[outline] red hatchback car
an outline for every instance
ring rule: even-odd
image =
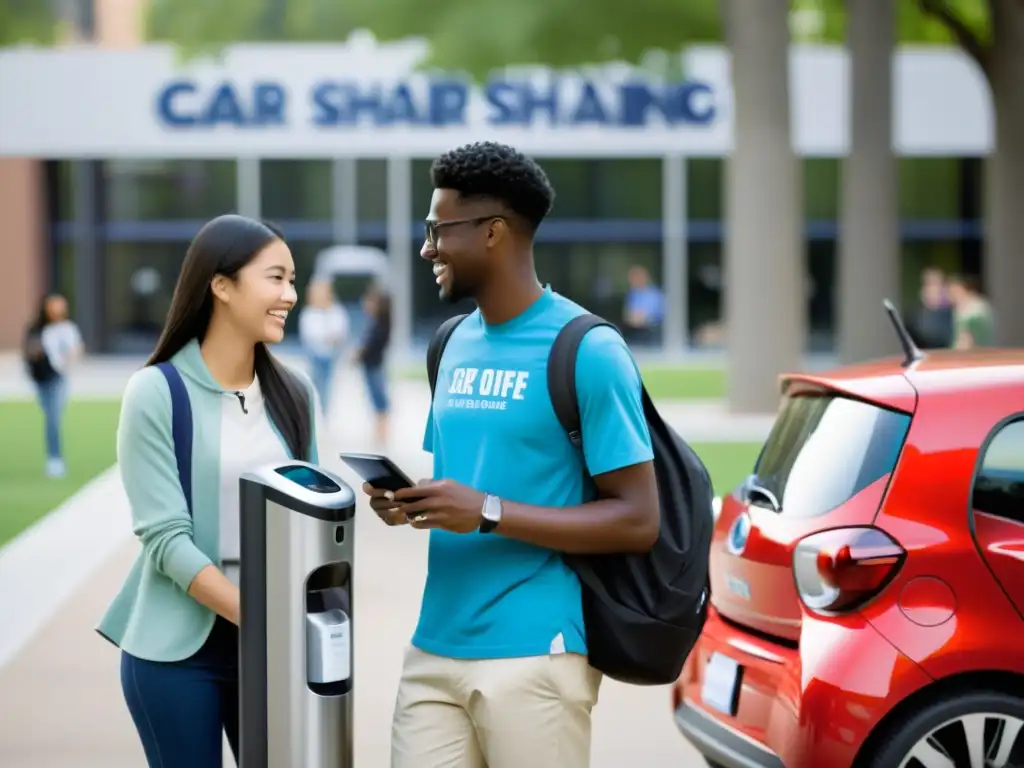
[[[897,321],[908,357],[839,369],[828,374],[787,376],[779,414],[750,477],[722,501],[711,551],[712,604],[705,628],[673,691],[676,724],[712,765],[733,768],[999,768],[1024,765],[1024,350],[918,353]]]

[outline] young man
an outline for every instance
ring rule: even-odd
[[[542,169],[511,147],[480,142],[438,157],[432,167],[433,193],[421,256],[431,262],[442,300],[475,299],[478,308],[456,328],[444,353],[423,446],[434,455],[434,480],[391,494],[365,486],[373,507],[386,522],[430,530],[429,563],[419,622],[406,658],[393,721],[392,768],[584,768],[589,765],[591,710],[597,700],[600,674],[588,666],[579,581],[559,553],[644,552],[654,544],[659,528],[658,495],[637,367],[619,334],[605,327],[587,334],[579,352],[576,381],[585,443],[585,468],[594,478],[596,494],[585,491],[584,462],[559,426],[547,392],[546,366],[553,339],[568,321],[586,310],[539,284],[532,254],[533,235],[552,205],[554,193]]]

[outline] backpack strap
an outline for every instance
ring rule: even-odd
[[[432,400],[436,385],[440,364],[444,350],[455,329],[469,314],[460,314],[447,319],[438,327],[430,341],[427,352],[427,370]]]
[[[190,516],[193,514],[191,464],[192,460],[193,426],[191,407],[188,393],[180,374],[171,362],[163,362],[156,365],[167,381],[171,399],[172,421],[172,436],[179,479]]]
[[[613,324],[594,314],[583,314],[572,319],[560,330],[553,343],[549,354],[547,370],[548,388],[553,408],[558,419],[573,445],[578,448],[582,448],[582,427],[576,389],[576,363],[579,347],[587,333],[596,327],[607,326],[619,331]]]

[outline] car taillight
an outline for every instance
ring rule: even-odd
[[[906,552],[899,544],[881,530],[869,527],[855,527],[829,530],[809,536],[799,542],[794,553],[793,566],[796,584],[801,600],[811,611],[838,612],[856,608],[878,593],[894,576],[905,559]]]

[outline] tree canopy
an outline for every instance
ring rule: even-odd
[[[718,0],[692,0],[676,3],[654,0],[517,0],[350,0],[344,3],[326,0],[150,0],[147,29],[151,39],[173,41],[189,53],[208,51],[238,41],[343,41],[356,29],[369,29],[381,41],[423,36],[431,42],[431,54],[424,66],[467,71],[480,77],[506,65],[539,64],[567,68],[618,60],[641,63],[654,51],[677,51],[686,44],[722,42],[723,34]],[[977,0],[920,0],[897,3],[897,28],[900,42],[947,44],[965,39],[949,19],[982,43],[990,37],[988,8]],[[807,41],[843,42],[847,11],[844,0],[792,0],[792,10],[819,15],[815,33],[802,36]]]
[[[55,41],[59,27],[52,3],[39,0],[4,0],[0,5],[0,46],[8,46],[26,44],[51,44]]]

